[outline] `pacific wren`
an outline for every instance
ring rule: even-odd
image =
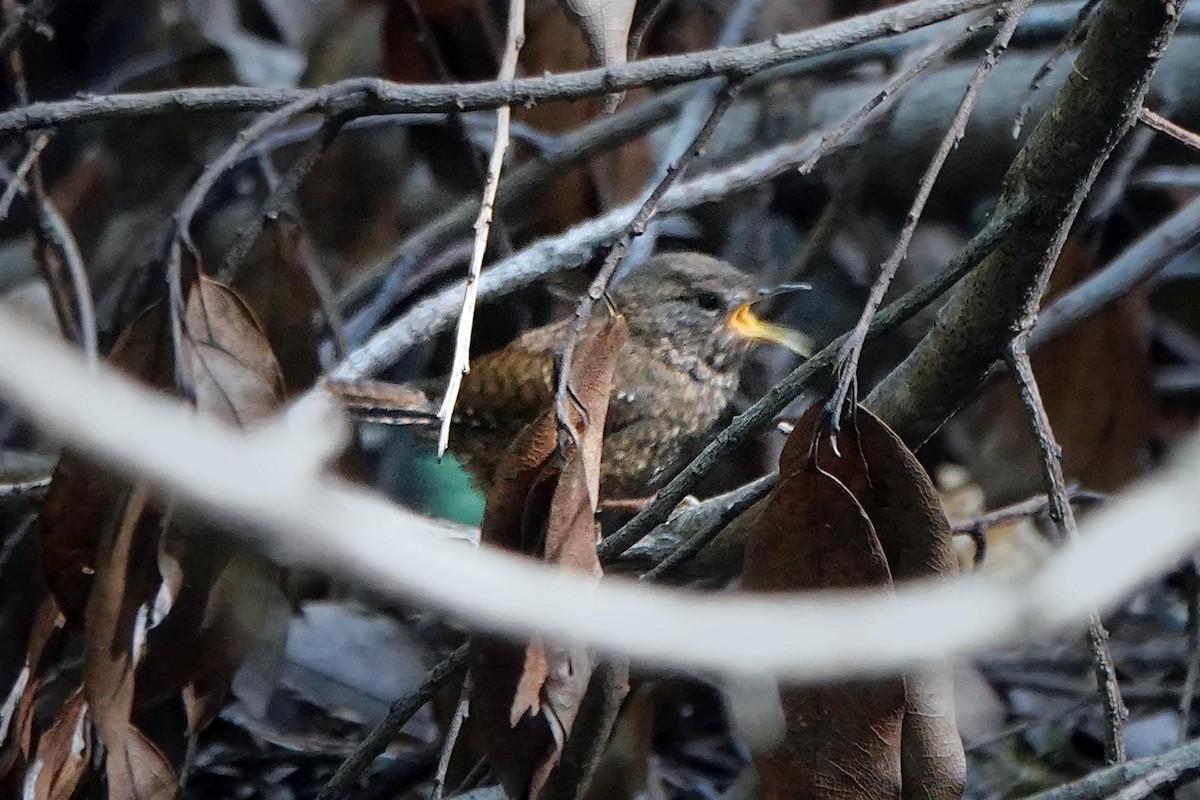
[[[728,410],[738,387],[740,369],[755,341],[776,341],[799,351],[806,346],[798,333],[760,321],[748,312],[749,304],[761,295],[751,278],[725,262],[697,252],[657,255],[611,288],[613,305],[626,317],[629,332],[618,364],[607,420],[601,466],[601,495],[607,498],[633,498],[655,490],[691,457]],[[499,459],[520,430],[552,406],[554,395],[554,353],[565,337],[569,319],[526,332],[501,350],[476,358],[462,383],[449,447],[483,488],[489,486]],[[414,416],[381,411],[378,392],[361,382],[333,387],[357,417],[384,422],[411,422]],[[420,388],[430,393],[444,388],[445,380],[422,382]],[[599,313],[582,335],[602,323]]]

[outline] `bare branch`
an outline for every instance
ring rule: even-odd
[[[1002,7],[1004,21],[968,83],[966,91],[929,164],[919,183],[916,195],[906,215],[904,224],[894,248],[880,267],[880,272],[872,286],[865,306],[839,359],[837,385],[827,406],[834,432],[840,428],[841,416],[852,387],[856,385],[858,365],[868,329],[901,263],[907,255],[908,247],[936,181],[947,158],[962,138],[979,92],[1002,53],[1006,50],[1021,17],[1032,0],[1015,0]]]
[[[1200,135],[1177,124],[1150,109],[1144,107],[1139,111],[1138,120],[1152,129],[1163,133],[1197,151],[1200,151]]]
[[[377,724],[349,757],[339,767],[334,775],[318,795],[317,800],[340,800],[348,795],[359,778],[375,758],[382,754],[388,745],[408,720],[412,718],[439,690],[467,671],[468,646],[464,645],[432,669],[418,687],[392,704],[387,715]]]
[[[377,79],[351,79],[358,91],[337,91],[323,96],[312,108],[317,113],[345,113],[352,116],[437,111],[494,109],[507,104],[528,104],[601,95],[644,86],[666,86],[717,76],[740,79],[767,69],[922,27],[994,4],[995,0],[913,0],[897,6],[746,46],[649,59],[606,68],[534,78],[434,86],[397,84]],[[17,132],[116,118],[130,119],[167,114],[204,112],[271,111],[302,100],[322,90],[219,87],[104,96],[40,104],[0,113],[0,131]]]
[[[456,338],[456,345],[446,391],[438,413],[440,421],[437,449],[440,458],[447,448],[454,411],[463,377],[469,370],[469,356],[479,278],[489,238],[496,196],[505,154],[508,148],[511,107],[505,104],[496,111],[496,128],[493,145],[486,172],[479,212],[474,226],[475,232],[473,246],[466,279]],[[519,51],[524,39],[525,0],[509,0],[509,10],[505,48],[499,72],[500,80],[511,80],[516,72]]]
[[[1054,436],[1048,414],[1042,401],[1026,346],[1036,308],[1029,308],[1027,316],[1028,324],[1014,336],[1006,358],[1016,379],[1022,403],[1028,416],[1040,451],[1051,519],[1057,524],[1060,544],[1078,542],[1079,532],[1062,469],[1062,451]],[[1107,643],[1108,635],[1097,613],[1092,613],[1088,621],[1088,640],[1094,671],[1107,725],[1105,733],[1105,750],[1107,763],[1116,763],[1126,760],[1124,725],[1128,712],[1122,700],[1112,655]]]
[[[291,410],[288,425],[275,424],[257,433],[243,434],[132,383],[107,367],[91,374],[74,352],[0,313],[0,394],[48,433],[225,520],[241,522],[231,529],[254,540],[281,560],[353,577],[357,584],[400,599],[421,601],[481,629],[516,635],[535,633],[625,654],[634,659],[737,676],[748,674],[807,680],[899,670],[1077,624],[1097,608],[1107,608],[1195,547],[1199,539],[1193,521],[1200,512],[1200,438],[1182,450],[1178,463],[1092,517],[1087,537],[1051,560],[1030,580],[1017,586],[973,576],[948,585],[904,587],[892,595],[881,592],[730,597],[689,594],[614,581],[596,585],[515,556],[438,541],[437,524],[399,508],[376,495],[320,471],[316,455],[325,452],[329,429],[312,428],[313,403]]]
[[[913,351],[872,393],[867,403],[912,446],[922,444],[969,397],[1007,347],[1014,322],[1022,318],[1030,297],[1039,298],[1077,212],[1104,162],[1136,118],[1153,73],[1175,29],[1182,4],[1176,0],[1148,5],[1127,0],[1110,0],[1102,6],[1077,59],[1050,112],[1044,116],[1009,169],[997,214],[1008,214],[1011,202],[1026,206],[1014,215],[1014,228],[969,279],[942,312],[938,322]]]

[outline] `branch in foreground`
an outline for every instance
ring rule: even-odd
[[[48,433],[219,518],[240,523],[232,528],[281,560],[349,577],[359,585],[402,600],[424,603],[482,630],[520,636],[538,634],[597,647],[644,662],[723,674],[810,680],[898,671],[934,660],[961,656],[1076,625],[1158,575],[1200,542],[1193,520],[1200,514],[1200,437],[1190,442],[1175,465],[1095,515],[1082,542],[1051,559],[1032,580],[1016,585],[971,576],[949,585],[904,587],[892,595],[878,591],[741,597],[697,595],[613,581],[596,585],[515,556],[435,541],[439,526],[320,469],[331,454],[336,426],[316,423],[315,411],[336,416],[336,409],[309,402],[256,433],[243,434],[139,386],[107,367],[90,374],[78,354],[0,313],[0,393]]]
[[[344,113],[354,116],[432,111],[466,111],[496,108],[508,104],[524,104],[580,98],[623,91],[642,86],[664,86],[717,76],[740,79],[771,68],[928,25],[990,5],[996,0],[914,0],[894,7],[750,45],[642,60],[611,67],[535,78],[429,86],[396,84],[378,79],[353,79],[358,90],[352,93],[336,92],[313,107],[319,113]],[[239,87],[220,87],[104,96],[40,104],[0,113],[0,131],[18,132],[114,118],[131,119],[184,112],[215,111],[272,111],[311,96],[313,89],[264,90]]]

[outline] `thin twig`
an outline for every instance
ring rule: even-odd
[[[669,169],[672,162],[684,155],[711,114],[719,92],[724,83],[720,78],[702,82],[693,87],[693,92],[681,111],[672,129],[671,136],[660,156],[646,185],[661,180]],[[759,12],[764,0],[735,0],[714,43],[715,48],[731,47],[742,43]],[[626,259],[626,269],[639,265],[654,251],[661,220],[650,219],[643,234],[631,243]]]
[[[432,795],[432,800],[442,800],[445,788],[446,777],[455,746],[464,721],[469,713],[471,681],[469,672],[461,689],[460,698],[448,727],[435,774]]]
[[[475,225],[475,236],[457,329],[455,350],[446,391],[439,409],[440,425],[437,450],[439,459],[446,450],[455,407],[463,376],[469,371],[469,356],[479,277],[486,252],[496,196],[505,154],[508,148],[511,107],[505,104],[496,111],[496,132],[490,157],[478,215]],[[508,80],[515,76],[519,52],[524,40],[524,0],[510,0],[508,23],[504,52],[498,78]]]
[[[435,35],[418,0],[406,0],[403,4],[415,29],[415,37],[431,65],[439,83],[452,84],[454,80]],[[456,131],[481,191],[486,189],[488,181],[488,172],[473,142],[466,118],[461,111],[454,109],[449,112],[449,117]],[[502,253],[506,254],[512,250],[511,239],[499,220],[493,220],[492,225],[496,230]],[[516,75],[505,75],[502,68],[497,80],[510,79]],[[489,24],[487,32],[491,33],[494,26]],[[511,40],[511,36],[507,36],[506,43]]]
[[[1035,95],[1054,68],[1065,55],[1078,44],[1086,30],[1089,18],[1092,12],[1099,4],[1099,0],[1087,0],[1080,7],[1077,15],[1071,26],[1059,41],[1054,50],[1036,72],[1028,85],[1026,98],[1018,110],[1013,122],[1012,137],[1018,139],[1027,117],[1032,109]]]
[[[1073,327],[1085,321],[1149,281],[1175,258],[1200,244],[1200,197],[1196,197],[1156,226],[1101,269],[1057,298],[1049,307],[1040,312],[1030,340],[1030,347],[1035,351]],[[976,395],[992,385],[1007,372],[1003,359],[994,362],[976,389]]]
[[[1076,544],[1079,540],[1078,529],[1061,465],[1062,451],[1054,436],[1048,415],[1043,404],[1026,347],[1031,324],[1025,324],[1014,337],[1005,356],[1017,382],[1020,395],[1041,452],[1043,473],[1048,495],[1050,516],[1057,526],[1061,543]],[[1122,701],[1112,656],[1107,641],[1108,635],[1097,613],[1092,613],[1088,622],[1088,642],[1093,661],[1093,668],[1106,719],[1105,738],[1106,762],[1116,763],[1126,760],[1123,722],[1129,714]]]
[[[313,135],[305,141],[304,146],[283,176],[274,182],[255,216],[245,223],[227,252],[217,273],[219,279],[226,282],[234,280],[242,263],[259,237],[267,222],[277,216],[321,157],[328,149],[348,120],[341,115],[331,115],[324,120]]]
[[[970,23],[954,37],[934,47],[910,67],[892,78],[880,91],[837,126],[824,134],[812,156],[799,166],[798,170],[802,175],[811,173],[821,158],[829,152],[833,145],[854,129],[873,112],[885,103],[896,99],[910,83],[935,64],[946,58],[968,43],[980,32],[995,26],[1003,14],[998,8],[983,19]]]
[[[559,136],[554,147],[533,160],[509,170],[508,176],[497,196],[497,212],[519,207],[536,189],[569,167],[603,149],[614,147],[669,120],[692,94],[690,87],[682,86],[662,92],[646,100],[594,120],[577,131]],[[443,251],[467,230],[477,214],[478,204],[474,199],[461,201],[407,237],[399,246],[365,269],[343,292],[344,306],[367,306],[349,332],[352,343],[360,344],[394,306],[406,285],[406,275],[413,266]],[[759,72],[745,82],[744,91],[765,85],[782,76],[813,75],[842,70],[872,60],[892,60],[911,50],[928,46],[944,35],[936,26],[878,40],[790,64],[781,70]],[[1075,17],[1076,6],[1068,3],[1033,6],[1024,16],[1014,39],[1028,46],[1042,45],[1047,39],[1059,39]],[[1185,8],[1185,20],[1200,24],[1200,8]]]
[[[1167,135],[1195,150],[1200,151],[1200,135],[1179,125],[1157,113],[1144,107],[1139,110],[1139,121],[1151,128]]]
[[[27,480],[0,484],[0,503],[6,503],[16,500],[39,500],[48,488],[50,483],[50,476]]]
[[[432,669],[415,689],[392,704],[387,715],[371,731],[355,750],[340,766],[318,795],[317,800],[341,800],[347,796],[361,775],[379,755],[383,753],[389,743],[408,720],[415,714],[432,698],[434,694],[456,677],[464,673],[467,666],[468,646],[463,645]]]
[[[559,361],[559,375],[555,398],[556,415],[562,433],[574,439],[576,429],[568,422],[567,405],[571,390],[569,385],[570,367],[578,339],[591,316],[595,304],[607,291],[608,285],[633,239],[644,231],[646,225],[657,211],[663,198],[693,160],[702,154],[721,119],[738,95],[741,83],[731,82],[720,92],[705,123],[697,133],[688,150],[672,163],[618,238],[610,247],[604,261],[585,294],[581,297],[565,336]]]
[[[956,534],[966,534],[977,528],[985,529],[1015,520],[1035,516],[1043,513],[1049,508],[1050,499],[1044,494],[982,514],[971,519],[954,523],[952,530]],[[1074,489],[1068,491],[1069,501],[1075,504],[1096,505],[1105,503],[1108,499],[1107,495],[1084,490]]]
[[[962,138],[979,92],[1002,53],[1006,50],[1022,15],[1033,0],[1014,0],[1003,7],[1004,20],[972,76],[962,99],[918,186],[918,191],[905,217],[905,222],[894,248],[882,265],[868,297],[865,307],[840,358],[837,368],[837,385],[827,406],[833,431],[840,429],[841,417],[857,379],[858,366],[867,331],[901,263],[907,255],[908,247],[936,181],[947,158]]]
[[[1148,779],[1151,784],[1155,783],[1169,771],[1174,771],[1180,776],[1195,775],[1200,768],[1200,739],[1186,743],[1165,753],[1122,763],[1099,770],[1070,783],[1031,795],[1025,800],[1100,800],[1113,797],[1116,793],[1135,786]]]
[[[1200,771],[1200,766],[1183,764],[1170,764],[1153,771],[1126,786],[1118,792],[1110,796],[1109,800],[1141,800],[1152,795],[1159,796],[1158,792],[1167,792],[1194,778]]]
[[[704,525],[682,544],[642,577],[645,582],[659,582],[680,565],[690,560],[708,544],[729,524],[762,498],[779,483],[779,473],[775,472],[761,478],[746,486],[735,498],[718,509],[717,513],[709,515]]]
[[[8,179],[7,185],[3,194],[0,198],[0,219],[7,218],[13,201],[18,194],[27,195],[26,176],[36,163],[42,151],[49,142],[49,136],[45,134],[38,134],[33,137],[24,157]]]
[[[1178,25],[1184,2],[1176,0],[1147,4],[1130,0],[1111,0],[1102,4],[1072,70],[1066,76],[1049,109],[1008,168],[996,212],[1008,215],[1006,206],[1013,201],[1025,205],[1003,247],[995,249],[940,312],[938,322],[870,394],[866,404],[912,447],[919,447],[955,413],[985,377],[1011,337],[1014,321],[1022,319],[1031,298],[1038,300],[1084,199],[1106,160],[1134,123],[1155,71]]]
[[[173,217],[173,232],[166,249],[165,279],[168,289],[170,326],[175,357],[177,386],[187,395],[191,395],[191,378],[184,373],[187,361],[183,356],[185,338],[189,335],[184,321],[187,290],[185,286],[184,263],[185,254],[198,267],[200,253],[192,238],[191,225],[212,188],[225,173],[241,160],[243,155],[273,129],[292,117],[311,112],[327,105],[335,98],[352,96],[369,91],[375,79],[352,79],[323,87],[269,113],[262,115],[240,132],[232,143],[202,171],[181,202]],[[294,176],[297,183],[302,177],[302,169]],[[281,192],[278,199],[282,202],[285,196]]]
[[[45,145],[36,131],[27,131],[25,137],[32,159],[28,169],[28,192],[24,195],[29,198],[35,214],[33,245],[34,259],[50,293],[51,301],[61,332],[67,338],[80,344],[90,364],[95,365],[99,358],[98,334],[93,301],[87,276],[77,244],[68,226],[55,207],[47,191],[38,156]],[[7,52],[9,68],[17,104],[25,108],[30,104],[30,97],[24,69],[24,59],[14,36],[11,49]],[[19,26],[24,10],[13,0],[3,0],[4,15],[10,26]],[[10,182],[6,195],[23,182],[18,179]]]
[[[1185,572],[1187,600],[1186,640],[1187,644],[1187,669],[1179,706],[1180,716],[1179,735],[1180,741],[1186,741],[1190,728],[1193,703],[1200,672],[1200,573],[1194,558],[1189,561]]]

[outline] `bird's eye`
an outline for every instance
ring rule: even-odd
[[[707,311],[712,311],[721,310],[724,306],[723,298],[719,295],[713,292],[704,291],[697,296],[697,303],[700,308]]]

